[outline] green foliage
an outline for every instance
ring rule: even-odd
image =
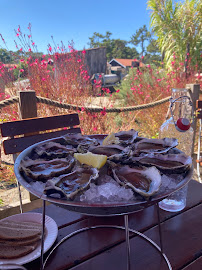
[[[147,29],[146,25],[143,25],[143,27],[139,28],[134,35],[132,35],[130,42],[131,43],[136,46],[139,45],[141,46],[141,56],[143,56],[146,49],[145,46],[145,42],[149,40],[151,36],[151,34]]]
[[[18,66],[17,68],[13,70],[13,74],[15,79],[15,81],[19,78],[20,74],[20,69]]]
[[[165,79],[166,75],[166,71],[164,70],[159,70],[155,65],[151,65],[150,68],[142,68],[139,70],[135,68],[130,68],[129,73],[117,88],[119,89],[119,91],[116,95],[123,101],[124,100],[125,105],[127,105],[129,100],[134,98],[134,92],[130,90],[135,86],[139,86],[139,90],[140,89],[145,87],[145,89],[149,87],[149,88],[153,89],[157,86],[163,89],[166,89],[167,82]],[[138,104],[139,103],[135,101],[135,103],[137,103]]]
[[[114,58],[131,59],[138,59],[144,55],[144,63],[154,63],[157,65],[161,61],[161,57],[160,50],[156,41],[154,38],[152,33],[147,30],[146,25],[145,25],[135,32],[137,33],[133,35],[130,41],[123,40],[119,39],[111,39],[112,32],[107,31],[105,35],[99,34],[101,33],[94,32],[93,36],[88,38],[90,40],[89,44],[91,48],[102,47],[102,46],[106,47],[106,53],[108,61]],[[139,53],[136,48],[140,43],[141,47],[141,52]],[[131,42],[135,47],[128,46]]]
[[[147,0],[148,7],[151,11],[151,25],[152,29],[157,37],[157,40],[160,48],[165,57],[164,60],[167,68],[171,66],[171,63],[173,59],[173,55],[178,56],[178,62],[184,62],[191,55],[191,64],[201,66],[202,30],[202,22],[201,18],[202,10],[202,2],[199,0],[185,0],[181,2],[175,2],[172,0]]]
[[[91,48],[102,47],[102,46],[106,47],[106,53],[107,59],[108,61],[112,59],[113,58],[122,58],[127,59],[138,58],[139,55],[136,49],[137,48],[132,48],[126,45],[130,42],[128,42],[120,39],[112,39],[110,38],[112,34],[111,32],[107,31],[105,35],[95,32],[94,33],[92,37],[89,37],[90,41],[89,45],[90,45]]]
[[[12,59],[11,52],[5,49],[0,48],[0,62],[4,63],[5,64],[13,62],[12,61]]]
[[[38,58],[42,57],[43,53],[39,52],[26,52],[22,50],[18,50],[14,52],[3,48],[0,48],[0,62],[4,63],[5,64],[15,63],[16,65],[20,60],[21,59],[26,59],[31,56],[33,58]]]
[[[121,128],[122,124],[123,126],[123,119],[119,113],[118,115],[116,115],[114,119],[115,121],[115,123],[118,129]]]

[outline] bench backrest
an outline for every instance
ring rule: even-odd
[[[202,119],[202,100],[197,100],[196,103],[196,116],[198,119]]]
[[[38,118],[34,118],[16,121],[10,122],[1,123],[0,126],[2,138],[7,137],[3,142],[3,146],[5,154],[13,154],[18,153],[22,151],[29,146],[41,141],[57,137],[64,135],[68,133],[80,133],[81,131],[79,127],[80,123],[79,119],[78,114],[68,114],[64,115],[60,115],[48,117]]]

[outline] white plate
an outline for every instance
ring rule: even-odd
[[[56,223],[53,219],[48,216],[45,216],[45,223],[46,233],[44,243],[44,253],[52,246],[56,239],[58,234],[58,228]],[[15,259],[0,259],[0,265],[5,264],[17,264],[22,265],[38,258],[41,256],[41,243],[39,243],[39,244],[35,250],[28,254],[19,258]],[[19,221],[26,222],[35,222],[43,224],[42,223],[42,214],[38,213],[22,213],[24,214],[19,214],[8,217],[2,220],[9,220],[19,222]],[[6,266],[1,266],[2,269],[7,269]]]

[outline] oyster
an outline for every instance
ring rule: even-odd
[[[99,154],[106,155],[108,158],[108,160],[119,161],[120,161],[128,157],[130,152],[130,148],[126,148],[120,145],[112,144],[110,145],[104,145],[106,146],[101,145],[89,148],[89,151],[95,154]]]
[[[84,165],[86,166],[77,167],[76,170],[68,174],[62,175],[51,180],[48,180],[45,187],[44,192],[47,196],[52,196],[59,195],[60,198],[65,199],[72,199],[79,193],[89,188],[91,182],[97,179],[99,175],[97,169]]]
[[[126,166],[116,167],[112,169],[113,175],[115,180],[120,184],[131,189],[144,197],[149,197],[153,195],[159,190],[161,183],[161,177],[160,173],[156,167],[144,168],[146,167],[138,167],[132,168],[127,165]]]
[[[113,134],[115,135],[115,137],[119,138],[119,140],[120,144],[126,146],[131,144],[134,143],[134,142],[136,139],[138,135],[138,132],[133,129],[132,129],[128,131],[121,131],[117,133]]]
[[[103,145],[101,145],[93,147],[95,146],[93,146],[89,148],[89,151],[95,154],[100,154],[108,156],[108,157],[113,155],[122,153],[123,152],[125,148],[119,145],[113,144],[109,145],[101,146]]]
[[[138,155],[140,153],[165,153],[167,152],[178,145],[178,143],[177,139],[172,138],[156,139],[148,139],[144,138],[146,139],[141,139],[141,140],[134,144],[134,155]]]
[[[70,172],[73,167],[75,163],[75,159],[70,155],[69,155],[65,158],[58,158],[50,160],[39,159],[33,160],[29,158],[27,159],[22,160],[20,166],[19,170],[29,177],[30,177],[35,180],[45,181],[50,178],[66,173]]]
[[[132,157],[132,162],[138,162],[142,165],[147,166],[154,166],[164,173],[179,173],[186,172],[192,165],[192,161],[191,157],[184,154],[185,153],[177,154],[157,154],[152,153],[137,157]]]
[[[63,136],[63,137],[69,146],[70,145],[71,145],[76,148],[80,145],[90,146],[91,145],[99,145],[99,143],[95,138],[91,138],[87,136],[83,136],[82,134],[78,133],[76,134],[70,134]]]
[[[38,157],[42,158],[51,159],[58,158],[62,158],[66,157],[69,153],[71,153],[75,152],[75,149],[71,145],[67,147],[58,143],[50,141],[35,147],[33,151],[37,154]]]

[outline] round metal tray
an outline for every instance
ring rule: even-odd
[[[29,147],[19,154],[14,165],[14,169],[16,177],[21,185],[31,193],[41,199],[57,205],[66,209],[88,215],[102,216],[121,215],[139,211],[156,203],[167,197],[169,195],[178,190],[185,185],[190,181],[193,173],[193,165],[184,175],[183,180],[176,184],[175,188],[167,190],[162,190],[158,192],[148,200],[138,200],[130,203],[126,202],[116,203],[102,203],[104,204],[96,203],[86,203],[73,201],[69,201],[65,200],[48,197],[41,191],[32,186],[32,183],[28,183],[28,181],[23,177],[19,171],[19,167],[21,160],[25,158],[31,152],[33,148],[40,144],[45,142],[45,141],[38,143],[37,143]],[[105,136],[103,135],[92,136],[98,138],[102,140]],[[54,138],[46,141],[54,141],[59,138]]]

